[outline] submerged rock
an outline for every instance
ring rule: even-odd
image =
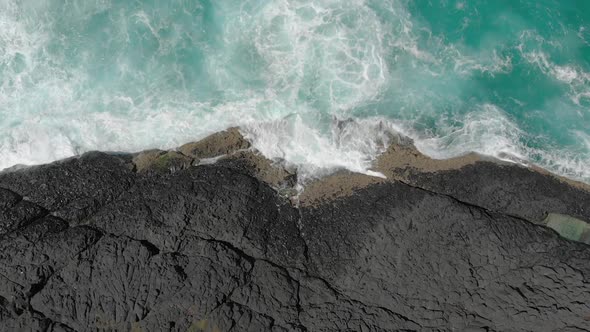
[[[67,331],[117,330],[174,331],[387,331],[395,330],[480,331],[582,331],[590,326],[590,246],[560,236],[546,225],[575,240],[559,226],[573,222],[553,214],[559,212],[583,223],[589,221],[590,193],[583,187],[520,166],[482,161],[459,162],[455,168],[399,160],[379,165],[388,180],[343,171],[308,185],[296,205],[279,190],[295,184],[297,175],[251,151],[241,151],[245,145],[232,143],[209,154],[150,151],[137,155],[88,154],[56,163],[0,174],[0,330]],[[164,171],[150,171],[163,156],[178,157],[182,164],[171,172],[167,158]],[[214,156],[221,151],[227,156],[210,165],[189,165],[186,160]]]

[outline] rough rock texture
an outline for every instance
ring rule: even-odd
[[[92,154],[0,175],[0,330],[67,331],[119,330],[128,331],[590,331],[590,246],[562,238],[552,230],[536,223],[549,211],[589,221],[590,195],[585,189],[521,167],[483,162],[467,163],[462,168],[429,172],[408,168],[395,180],[372,180],[343,172],[309,187],[308,204],[294,204],[261,178],[252,163],[235,155],[216,164],[168,168],[164,171],[138,171],[136,155]],[[399,169],[391,166],[391,175]]]
[[[218,164],[233,168],[255,177],[275,188],[286,189],[294,187],[297,183],[297,175],[295,170],[290,170],[279,162],[273,162],[267,159],[259,153],[255,151],[240,151],[220,159]]]
[[[488,209],[512,215],[539,223],[550,213],[559,213],[590,221],[590,186],[568,180],[530,168],[515,164],[488,160],[474,154],[447,160],[433,160],[421,154],[412,146],[393,144],[377,162],[377,168],[391,179],[396,179],[417,187],[451,196],[461,201]]]
[[[192,158],[175,151],[151,150],[138,153],[132,160],[137,172],[165,172],[170,171],[172,172],[190,167],[194,161]]]
[[[387,179],[349,172],[351,171],[342,170],[331,175],[311,182],[306,185],[305,189],[297,198],[299,202],[302,206],[309,206],[320,205],[326,202],[342,197],[346,197],[355,194],[358,190],[378,183],[389,182]]]
[[[233,127],[221,132],[216,133],[209,136],[204,139],[197,142],[188,143],[178,148],[179,152],[187,156],[200,159],[208,158],[212,158],[232,153],[236,151],[246,149],[252,145],[243,137],[238,128]]]

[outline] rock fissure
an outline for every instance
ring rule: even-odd
[[[441,196],[446,197],[455,201],[470,208],[474,208],[479,210],[487,216],[488,218],[493,219],[490,213],[495,213],[509,217],[529,224],[533,226],[548,230],[563,238],[564,237],[553,229],[537,222],[535,222],[514,214],[498,211],[492,211],[487,208],[467,202],[461,200],[451,195],[435,191],[430,190],[422,187],[412,185],[408,183],[401,180],[396,180],[410,187],[424,191],[432,194]],[[579,244],[590,246],[590,244],[575,241]],[[570,241],[570,239],[565,238]]]

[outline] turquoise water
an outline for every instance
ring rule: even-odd
[[[590,182],[590,2],[581,0],[413,0],[234,0],[111,1],[107,0],[0,0],[0,169],[17,164],[42,163],[92,150],[134,151],[152,147],[170,148],[237,124],[263,154],[298,165],[303,175],[318,175],[339,167],[366,172],[372,159],[382,151],[391,132],[401,132],[413,138],[419,150],[435,158],[447,158],[473,151],[512,160],[531,162],[565,176]]]

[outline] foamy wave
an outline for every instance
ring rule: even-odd
[[[548,44],[554,47],[561,47],[560,42],[546,40],[533,31],[524,31],[520,37],[520,43],[517,48],[522,57],[531,64],[537,67],[541,72],[557,81],[567,85],[569,91],[569,98],[576,106],[582,106],[582,102],[590,96],[590,73],[586,72],[578,65],[559,65],[553,62],[548,54],[540,49],[543,45]],[[528,45],[532,39],[534,47]]]
[[[399,0],[291,0],[261,1],[257,0],[204,2],[172,0],[162,7],[160,2],[119,2],[111,1],[63,2],[0,0],[0,169],[17,163],[32,164],[43,163],[91,150],[134,151],[150,148],[171,148],[232,126],[241,126],[256,148],[268,157],[281,159],[298,167],[303,177],[315,177],[341,167],[369,174],[370,163],[382,151],[393,131],[411,136],[420,150],[435,158],[451,157],[474,151],[488,155],[531,161],[572,178],[588,178],[588,149],[559,145],[533,149],[535,138],[519,128],[520,123],[493,103],[527,108],[526,102],[509,95],[500,103],[476,88],[499,75],[509,74],[524,63],[533,66],[559,84],[569,87],[569,95],[549,102],[547,107],[583,117],[590,102],[590,76],[579,64],[555,64],[540,47],[549,43],[533,31],[524,31],[516,48],[514,39],[480,48],[449,39],[412,15],[408,2]],[[475,9],[466,2],[456,3],[452,10],[470,11],[461,29],[470,29]],[[585,143],[584,126],[575,127],[582,134],[568,133]],[[571,105],[562,99],[571,98]]]
[[[324,121],[337,114],[343,116],[353,108],[376,97],[388,80],[388,69],[384,61],[383,30],[374,12],[362,1],[335,1],[319,0],[314,2],[291,1],[274,1],[263,4],[256,1],[245,1],[239,7],[232,2],[218,2],[215,9],[224,13],[220,34],[223,38],[210,45],[203,44],[204,68],[211,92],[202,99],[192,97],[194,93],[187,88],[185,73],[174,64],[169,67],[158,67],[156,60],[170,55],[175,48],[189,47],[177,35],[189,32],[178,30],[167,18],[152,10],[115,9],[112,13],[109,39],[95,49],[87,49],[70,60],[59,52],[47,53],[46,48],[77,42],[83,47],[91,47],[92,40],[58,40],[65,36],[52,35],[62,19],[72,18],[72,24],[84,28],[97,13],[106,13],[116,5],[110,2],[86,3],[69,8],[64,17],[43,16],[42,7],[38,12],[30,8],[34,3],[3,2],[0,36],[1,50],[10,50],[0,58],[7,63],[24,54],[27,63],[20,73],[3,71],[10,78],[3,81],[0,105],[0,121],[3,131],[0,135],[0,169],[16,163],[34,164],[47,162],[90,150],[131,151],[154,147],[169,148],[231,126],[255,126],[278,122],[291,113],[301,118],[318,113],[317,121]],[[99,58],[103,46],[113,46],[121,54],[108,54],[116,70],[103,81],[97,80],[89,70]],[[139,55],[154,57],[143,61],[144,69],[132,62],[137,56],[128,44],[134,33],[145,37],[141,47],[158,46]],[[308,128],[299,124],[294,134],[316,132],[318,146],[325,144],[320,123],[308,123]],[[319,161],[320,155],[311,154],[303,161],[294,152],[292,160],[308,164]],[[354,153],[350,147],[349,156],[334,157],[339,168],[351,162]],[[19,14],[25,11],[34,16],[35,20],[21,20]],[[184,10],[198,13],[200,9],[181,2]],[[273,133],[268,136],[255,142],[271,141]],[[355,170],[362,170],[364,162],[359,160]],[[222,90],[222,100],[211,96]],[[366,153],[357,152],[361,160]],[[19,87],[13,82],[24,82]],[[205,42],[192,39],[197,44]],[[261,142],[261,150],[267,151]]]
[[[410,125],[402,129],[404,133],[414,139],[416,147],[423,153],[436,159],[444,159],[461,156],[471,152],[475,152],[503,160],[527,165],[531,163],[567,177],[583,181],[590,181],[590,170],[587,166],[590,162],[589,150],[578,152],[556,149],[550,151],[531,147],[529,142],[536,140],[517,126],[506,114],[502,109],[492,104],[479,105],[479,110],[469,113],[463,119],[454,119],[450,122],[445,120],[440,121],[437,125],[438,132],[434,135],[417,131]],[[590,148],[590,136],[580,132],[575,132],[579,139],[585,141],[586,147]]]
[[[521,130],[496,106],[491,104],[485,104],[478,107],[479,109],[467,114],[464,118],[454,119],[449,123],[445,119],[438,122],[436,136],[429,137],[414,133],[409,134],[415,139],[416,147],[426,154],[437,159],[444,159],[459,156],[472,151],[491,156],[513,155],[521,159],[527,159],[520,149],[518,143],[523,134]]]
[[[491,55],[484,55],[480,54],[476,57],[470,56],[465,56],[456,50],[456,55],[454,58],[455,63],[454,70],[463,75],[471,75],[474,73],[487,73],[493,76],[493,75],[501,73],[508,73],[513,69],[512,61],[512,57],[508,55],[504,56],[500,56],[496,50],[493,50]]]
[[[402,129],[396,125],[383,119],[372,119],[358,120],[348,119],[344,120],[334,118],[330,125],[330,129],[328,133],[321,132],[302,117],[297,114],[283,119],[268,123],[257,123],[244,127],[243,131],[247,139],[251,140],[256,148],[269,158],[283,160],[298,167],[298,174],[303,181],[330,173],[337,169],[345,169],[374,176],[384,176],[379,173],[370,170],[372,163],[377,156],[385,151],[390,142],[390,138]]]
[[[308,102],[319,111],[330,113],[349,110],[357,105],[373,98],[379,93],[387,81],[388,69],[383,59],[384,51],[381,26],[374,13],[361,1],[325,1],[273,1],[260,6],[252,6],[252,11],[241,10],[236,15],[226,18],[224,29],[224,51],[210,54],[208,68],[216,78],[216,84],[220,89],[230,90],[232,95],[241,97],[248,93],[261,93],[255,89],[242,85],[236,85],[236,75],[265,81],[264,94],[273,96],[295,107],[299,104]],[[240,56],[247,56],[249,61],[244,67],[240,60]],[[224,11],[232,12],[236,10],[225,6]]]

